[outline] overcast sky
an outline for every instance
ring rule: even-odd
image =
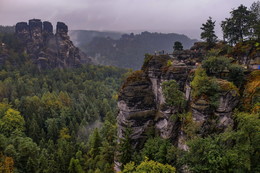
[[[171,32],[185,34],[193,38],[200,38],[200,27],[208,18],[210,15],[216,22],[216,31],[218,36],[221,36],[221,30],[219,26],[221,21],[230,16],[229,12],[234,8],[236,8],[241,4],[250,7],[254,0],[0,0],[0,25],[13,25],[20,21],[28,21],[29,19],[36,18],[49,21],[56,25],[56,21],[63,21],[68,25],[70,30],[80,29],[93,30],[118,31],[128,32],[129,31],[142,31]]]

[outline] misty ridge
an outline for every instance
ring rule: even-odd
[[[107,31],[72,30],[69,30],[68,34],[72,42],[84,52],[88,58],[92,59],[92,61],[96,64],[114,66],[124,68],[128,68],[137,69],[141,68],[144,59],[144,55],[148,53],[153,54],[156,52],[164,51],[166,53],[173,53],[173,48],[174,42],[178,41],[182,43],[184,49],[189,49],[198,40],[190,38],[182,34],[170,33],[159,33],[155,32],[153,33],[146,31],[137,34],[131,33],[127,34],[127,33]],[[1,32],[14,33],[14,27],[10,26],[2,26],[0,29]]]
[[[80,31],[76,30],[69,33],[71,38],[74,43],[92,59],[95,63],[105,65],[115,66],[125,68],[139,69],[143,62],[144,56],[146,53],[153,54],[156,52],[163,51],[166,53],[173,53],[173,46],[174,42],[178,41],[183,44],[184,49],[188,49],[198,40],[191,39],[184,35],[172,33],[167,34],[165,33],[151,33],[146,31],[139,34],[124,34],[116,32],[109,32],[87,31]]]

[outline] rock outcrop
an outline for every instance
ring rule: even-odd
[[[57,67],[61,68],[68,67],[76,67],[83,63],[91,63],[90,59],[76,47],[73,44],[68,35],[68,26],[62,22],[58,22],[56,28],[56,34],[53,33],[53,27],[51,23],[47,21],[42,22],[40,19],[33,19],[28,21],[29,23],[24,22],[20,22],[16,24],[15,31],[17,37],[20,42],[25,46],[25,50],[34,63],[38,65],[40,69],[41,68],[53,68]]]
[[[220,78],[217,81],[221,89],[218,96],[218,106],[212,109],[207,98],[203,97],[193,100],[191,96],[192,90],[190,84],[195,65],[187,65],[177,58],[167,55],[161,55],[157,56],[146,56],[142,70],[134,72],[131,76],[128,77],[121,89],[118,100],[118,105],[119,111],[117,119],[118,123],[118,138],[124,138],[126,128],[131,128],[132,133],[131,138],[132,145],[135,150],[139,150],[142,147],[152,130],[156,134],[165,139],[170,139],[177,147],[187,150],[188,148],[185,142],[188,136],[185,130],[186,123],[193,123],[197,128],[196,133],[199,135],[205,136],[213,132],[219,133],[222,132],[228,128],[233,126],[233,121],[231,117],[232,112],[237,105],[239,100],[238,90],[229,82]],[[165,103],[165,98],[162,91],[162,83],[169,80],[175,80],[179,85],[179,89],[185,96],[188,105],[185,109],[185,111],[181,111],[178,109],[170,106]],[[190,112],[191,116],[189,122],[182,121],[179,116],[180,113],[186,111]]]
[[[132,129],[132,146],[137,149],[141,147],[147,138],[148,133],[152,130],[163,138],[173,140],[177,138],[178,134],[178,124],[177,119],[171,120],[170,116],[176,114],[177,110],[165,104],[165,99],[162,93],[162,82],[169,80],[176,80],[180,86],[180,88],[184,93],[184,88],[189,72],[193,67],[184,64],[174,60],[170,57],[166,55],[159,56],[151,56],[146,58],[146,61],[141,70],[134,73],[127,79],[122,88],[118,100],[119,113],[118,116],[118,134],[119,138],[123,138],[125,129],[128,127]]]
[[[219,79],[217,81],[220,88],[218,99],[218,106],[214,109],[210,108],[210,104],[207,98],[203,97],[193,101],[192,102],[190,106],[191,108],[193,120],[197,123],[200,124],[200,135],[205,136],[215,132],[223,132],[229,127],[233,127],[233,120],[231,117],[233,111],[237,105],[239,101],[240,97],[237,88],[233,87],[233,88],[228,86],[233,86],[233,84],[225,80]]]

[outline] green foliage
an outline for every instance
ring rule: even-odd
[[[224,22],[223,20],[221,25],[224,37],[224,39],[227,39],[227,42],[233,45],[239,42],[240,41],[244,41],[244,39],[250,38],[255,34],[252,32],[256,21],[256,17],[253,12],[247,9],[247,7],[240,5],[238,8],[231,11],[231,17],[226,19]]]
[[[170,162],[171,161],[167,160],[167,153],[169,153],[170,148],[171,150],[172,145],[169,141],[158,137],[154,137],[156,138],[149,138],[146,142],[143,148],[140,152],[141,156],[142,154],[142,158],[143,158],[147,157],[148,159],[153,160],[160,163],[165,164]]]
[[[124,165],[132,160],[133,149],[131,143],[131,136],[132,132],[130,127],[126,128],[125,134],[124,138],[121,138],[120,140],[119,147],[119,151],[120,155],[119,158],[120,164],[121,162],[123,166]]]
[[[259,112],[260,110],[259,104],[260,100],[260,71],[258,70],[250,73],[250,74],[247,78],[247,83],[246,83],[243,95],[243,106],[244,110],[251,112]]]
[[[181,42],[177,41],[175,43],[174,41],[174,46],[173,47],[174,51],[178,51],[183,50],[183,46]]]
[[[127,70],[120,69],[113,67],[103,67],[90,65],[75,69],[55,69],[38,71],[33,64],[25,64],[18,68],[4,66],[0,71],[0,141],[0,152],[4,153],[6,157],[12,157],[14,162],[14,168],[19,172],[75,172],[86,171],[92,169],[107,173],[113,173],[113,163],[116,140],[116,101],[115,96],[122,82],[122,77]],[[100,132],[95,131],[94,135],[89,138],[89,134],[92,130],[91,124],[98,121],[98,125],[102,127]],[[76,154],[82,152],[81,156]]]
[[[21,116],[19,111],[14,110],[10,108],[5,112],[5,114],[0,120],[0,132],[6,135],[6,136],[10,136],[10,134],[16,130],[20,131],[24,131],[24,127],[25,123],[24,118]]]
[[[185,154],[182,161],[187,164],[190,170],[194,172],[258,172],[260,168],[258,164],[260,160],[259,154],[260,148],[259,149],[260,136],[259,132],[260,128],[260,124],[259,115],[250,114],[244,113],[238,113],[234,116],[236,117],[237,127],[236,131],[228,131],[222,134],[211,136],[213,137],[201,138],[197,138],[189,142],[188,145],[190,149]]]
[[[254,2],[251,6],[250,9],[253,14],[253,16],[254,14],[256,18],[256,22],[254,26],[253,25],[254,31],[254,35],[259,41],[260,39],[260,1],[258,1]]]
[[[180,116],[181,122],[182,120],[182,125],[181,130],[185,133],[186,137],[188,140],[193,139],[197,137],[197,132],[198,134],[199,128],[202,126],[199,123],[194,121],[192,115],[192,113],[190,112],[183,114]]]
[[[244,68],[242,66],[235,64],[231,64],[228,68],[229,71],[228,80],[232,82],[238,87],[239,87],[243,84],[245,76],[244,73]]]
[[[201,39],[207,40],[205,41],[207,42],[209,47],[213,46],[217,40],[217,35],[216,37],[214,29],[215,25],[215,21],[213,22],[211,17],[209,17],[209,18],[205,24],[202,24],[201,30],[203,30],[203,32],[201,34]]]
[[[99,132],[97,128],[95,128],[93,134],[91,135],[89,140],[90,144],[90,153],[91,157],[95,158],[96,156],[100,154],[101,140],[101,138]]]
[[[131,162],[126,165],[125,166],[123,171],[121,172],[124,173],[147,173],[145,172],[154,173],[175,173],[176,171],[177,170],[173,167],[167,164],[165,164],[165,165],[158,162],[156,162],[152,160],[145,159],[144,161],[139,164],[141,165],[134,166],[136,165],[132,162]]]
[[[218,104],[217,99],[218,101],[218,95],[219,87],[215,78],[208,77],[205,70],[201,68],[200,68],[195,71],[195,74],[194,78],[191,83],[192,91],[192,96],[195,100],[201,97],[203,97],[209,101],[211,106],[216,107]]]
[[[211,76],[215,76],[221,78],[225,78],[232,82],[238,87],[239,87],[243,84],[244,80],[244,68],[241,66],[237,64],[231,64],[231,59],[229,59],[225,57],[222,56],[218,57],[212,56],[214,57],[210,57],[202,62],[202,67],[206,70],[207,74]]]
[[[163,93],[166,100],[166,103],[170,105],[171,106],[177,107],[180,110],[185,108],[186,102],[185,98],[184,93],[179,90],[179,86],[177,82],[175,80],[172,80],[164,82],[162,84]]]
[[[219,57],[210,57],[202,62],[202,66],[206,71],[208,75],[217,75],[215,76],[220,77],[222,72],[224,72],[224,70],[227,70],[231,62],[231,60],[225,57],[221,57],[223,56]]]
[[[70,160],[69,169],[68,167],[69,173],[84,173],[84,172],[80,164],[80,161],[77,159],[73,158]]]

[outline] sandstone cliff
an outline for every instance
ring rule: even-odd
[[[85,55],[76,47],[74,45],[70,39],[68,35],[68,29],[67,25],[61,22],[58,22],[56,28],[56,34],[53,33],[53,27],[51,23],[46,21],[44,22],[38,19],[29,20],[29,23],[24,22],[20,22],[16,24],[15,29],[15,33],[19,41],[25,46],[25,50],[33,62],[37,64],[39,68],[52,68],[57,67],[61,68],[66,67],[76,67],[83,63],[91,63],[91,60]]]
[[[135,150],[139,150],[143,145],[152,129],[154,133],[165,139],[170,139],[174,145],[182,149],[187,150],[187,146],[185,142],[190,136],[188,127],[192,123],[196,128],[193,135],[206,136],[211,133],[220,133],[233,126],[232,113],[240,99],[238,91],[236,87],[229,87],[233,86],[229,81],[222,79],[217,79],[217,82],[220,88],[217,99],[218,105],[214,108],[210,107],[209,101],[207,97],[203,96],[195,99],[191,97],[192,88],[190,83],[196,68],[195,63],[183,63],[184,61],[168,55],[151,55],[146,57],[142,70],[134,72],[131,76],[129,76],[121,88],[118,100],[118,105],[119,111],[117,119],[118,123],[118,137],[124,139],[126,128],[131,128],[131,144]],[[175,80],[179,85],[179,89],[185,96],[188,105],[182,111],[165,103],[165,98],[162,91],[162,82],[170,80]],[[191,117],[184,120],[179,116],[183,112],[187,112]]]

